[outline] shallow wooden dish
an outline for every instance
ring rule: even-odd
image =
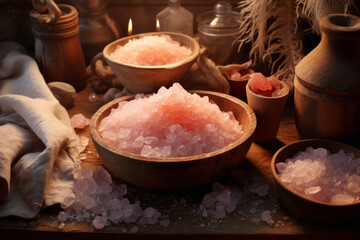
[[[102,119],[109,115],[110,111],[121,101],[132,100],[134,96],[127,96],[116,99],[108,103],[99,109],[92,117],[90,123],[90,133],[95,147],[104,164],[113,175],[135,185],[151,189],[164,190],[184,190],[201,186],[210,183],[223,177],[232,169],[239,165],[247,153],[253,140],[254,133],[256,126],[256,119],[255,115],[248,105],[242,101],[234,97],[224,94],[208,91],[193,91],[202,96],[208,96],[210,100],[215,101],[222,111],[232,111],[239,122],[243,125],[245,133],[240,139],[224,148],[210,153],[194,156],[174,158],[165,158],[161,159],[146,157],[122,151],[114,148],[105,143],[98,133],[97,128]]]
[[[318,148],[321,147],[327,149],[332,153],[335,153],[342,149],[347,153],[351,152],[355,154],[356,157],[360,157],[360,150],[356,148],[346,144],[334,141],[318,139],[310,139],[306,140],[303,140],[284,146],[275,153],[272,159],[271,166],[271,170],[278,188],[278,194],[279,200],[285,208],[286,208],[296,216],[309,220],[317,222],[331,223],[348,220],[360,216],[360,201],[352,204],[344,205],[334,205],[311,200],[290,190],[285,184],[283,184],[278,175],[278,172],[275,167],[276,163],[285,161],[287,158],[291,157],[300,151],[304,151],[308,147]]]
[[[149,32],[151,33],[146,33],[129,36],[115,41],[109,44],[104,48],[103,53],[104,58],[109,65],[116,76],[127,90],[135,94],[138,93],[152,93],[157,91],[162,86],[168,87],[174,83],[180,81],[189,71],[192,65],[198,56],[200,49],[199,45],[195,39],[187,35],[179,33],[169,32]],[[115,50],[117,46],[124,46],[128,41],[141,38],[147,36],[157,36],[159,35],[169,35],[174,40],[180,43],[180,45],[190,48],[192,50],[192,54],[183,60],[172,64],[156,66],[147,66],[128,64],[119,62],[113,59],[111,59],[110,54]]]

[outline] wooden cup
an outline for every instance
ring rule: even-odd
[[[247,83],[246,88],[247,102],[250,107],[255,112],[257,120],[257,126],[255,132],[254,142],[263,143],[274,141],[276,138],[279,127],[281,120],[282,114],[284,110],[286,103],[287,98],[289,94],[289,89],[287,85],[283,82],[281,82],[282,88],[285,88],[284,92],[281,96],[275,97],[268,97],[256,94],[250,89]]]

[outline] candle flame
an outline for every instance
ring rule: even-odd
[[[156,19],[156,31],[159,32],[160,30],[160,26],[159,19]]]
[[[128,25],[128,34],[129,36],[132,35],[132,20],[130,17]]]

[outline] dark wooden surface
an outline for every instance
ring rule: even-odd
[[[222,220],[202,217],[198,209],[204,195],[211,191],[210,186],[182,192],[160,192],[143,189],[127,184],[129,192],[129,197],[132,201],[139,200],[142,207],[151,206],[168,215],[170,223],[167,227],[156,225],[124,224],[125,223],[112,224],[100,230],[95,230],[89,222],[67,222],[62,230],[56,218],[60,209],[59,205],[42,210],[36,219],[28,220],[10,217],[0,219],[0,239],[62,239],[66,238],[73,239],[203,239],[340,239],[360,239],[360,221],[355,221],[328,225],[304,221],[293,216],[278,203],[276,195],[276,188],[271,174],[270,163],[273,154],[282,146],[293,142],[299,139],[294,122],[292,97],[290,97],[283,116],[277,140],[269,144],[260,145],[253,143],[246,157],[239,167],[249,175],[262,175],[270,182],[271,187],[268,195],[262,198],[250,194],[247,199],[243,199],[234,212],[229,214]],[[84,90],[78,93],[74,106],[69,111],[70,116],[80,112],[90,119],[93,114],[102,104],[102,96],[98,96],[100,101],[89,103],[87,99],[92,90],[89,86]],[[95,169],[102,164],[91,141],[82,156],[82,166]],[[271,226],[267,223],[256,221],[264,210],[271,210],[273,218],[278,224]],[[242,216],[239,212],[248,212],[252,206],[256,206],[256,214]],[[89,129],[78,131],[79,135],[89,136]],[[139,230],[135,233],[130,233],[129,229],[135,225]],[[174,201],[180,202],[185,200],[185,204],[174,206]],[[351,142],[354,146],[359,147],[359,140]]]

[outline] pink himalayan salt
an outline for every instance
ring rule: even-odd
[[[239,81],[241,78],[241,73],[236,69],[231,69],[230,74],[230,79],[235,81]]]
[[[180,45],[180,43],[174,40],[168,35],[162,35],[160,36],[147,36],[137,39],[131,40],[123,46],[119,46],[110,54],[110,58],[116,61],[129,64],[149,66],[154,66],[165,65],[178,62],[188,57],[192,53],[191,49]]]
[[[253,73],[248,76],[250,77],[248,83],[250,88],[254,93],[265,96],[270,97],[272,97],[279,96],[279,92],[278,91],[276,91],[281,89],[281,85],[279,81],[275,76],[265,77],[263,74],[259,73]]]
[[[79,151],[80,153],[84,151],[88,145],[89,141],[89,138],[84,136],[81,136],[77,135],[79,144]]]
[[[346,153],[342,150],[336,153],[332,154],[327,150],[323,148],[319,148],[315,149],[310,147],[303,151],[301,151],[291,158],[286,159],[285,162],[276,163],[276,167],[279,172],[279,177],[289,188],[308,199],[333,204],[349,204],[360,201],[360,176],[358,171],[360,164],[360,158],[356,158],[353,153]]]
[[[88,126],[90,122],[91,121],[82,114],[80,113],[73,115],[70,120],[71,126],[74,128],[82,129]]]
[[[135,99],[128,102],[123,102],[119,103],[118,107],[112,110],[109,116],[104,118],[101,122],[98,128],[99,133],[104,140],[110,145],[116,148],[132,153],[148,157],[156,157],[161,158],[191,156],[211,152],[222,148],[239,139],[243,133],[242,127],[235,118],[232,112],[222,112],[216,104],[210,102],[208,97],[201,97],[196,94],[192,94],[183,89],[180,84],[176,83],[168,89],[162,87],[157,93],[147,97],[138,94]]]

